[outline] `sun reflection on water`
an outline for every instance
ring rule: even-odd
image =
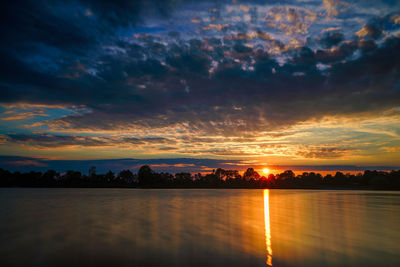
[[[272,254],[271,235],[270,225],[269,206],[269,190],[267,189],[265,189],[263,193],[264,193],[264,209],[265,229],[265,237],[266,247],[267,257],[266,264],[270,266],[272,266]]]

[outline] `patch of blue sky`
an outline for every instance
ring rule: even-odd
[[[1,105],[0,106],[0,116],[5,112],[8,110],[8,109]]]
[[[0,132],[5,133],[29,133],[33,131],[38,131],[47,130],[50,128],[45,124],[39,124],[42,122],[63,117],[75,113],[75,111],[71,109],[63,108],[35,108],[25,109],[17,108],[11,109],[12,113],[5,114],[6,112],[11,110],[0,106],[2,114],[0,116]],[[9,118],[11,117],[15,117],[15,119]],[[32,125],[38,125],[33,127]],[[43,112],[38,112],[40,110]]]
[[[48,114],[48,118],[53,119],[60,118],[64,116],[70,115],[71,114],[76,113],[76,111],[72,109],[66,108],[67,109],[56,108],[54,109],[47,109],[46,112],[47,116]]]
[[[23,126],[20,121],[8,121],[0,120],[0,132],[3,134],[26,134],[31,133],[31,129],[24,127]]]

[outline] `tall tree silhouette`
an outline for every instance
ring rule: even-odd
[[[138,172],[138,176],[139,184],[142,185],[150,184],[154,183],[154,174],[152,170],[148,165],[145,165],[141,167]]]

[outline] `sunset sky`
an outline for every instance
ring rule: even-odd
[[[400,0],[360,0],[348,1],[326,0],[242,0],[200,1],[172,0],[98,1],[94,0],[50,1],[25,1],[3,2],[0,14],[0,167],[10,169],[56,168],[60,170],[79,168],[85,169],[94,160],[107,160],[100,163],[111,169],[134,168],[143,163],[153,164],[155,169],[171,171],[206,171],[212,168],[241,169],[248,166],[285,168],[334,169],[338,166],[357,169],[374,166],[400,167]]]

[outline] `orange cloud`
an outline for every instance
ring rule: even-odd
[[[246,6],[242,5],[240,5],[240,9],[245,12],[249,12],[250,8]]]

